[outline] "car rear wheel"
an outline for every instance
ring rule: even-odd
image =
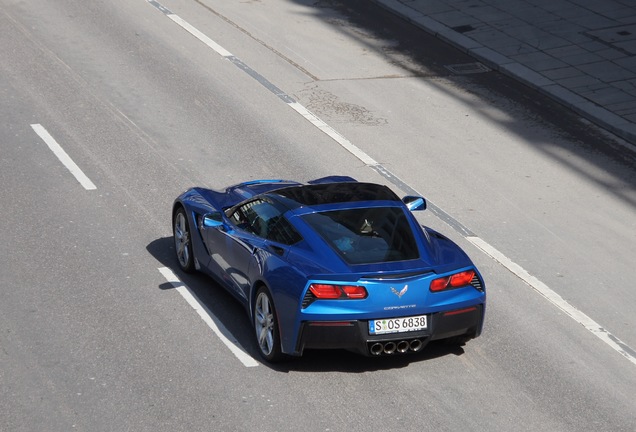
[[[257,290],[254,311],[254,326],[259,352],[264,359],[270,362],[282,361],[285,357],[281,351],[281,347],[277,316],[271,295],[266,287],[262,287]]]
[[[175,213],[173,227],[173,233],[175,246],[175,250],[179,266],[184,272],[192,272],[194,269],[194,263],[193,254],[189,224],[184,210],[181,206]]]

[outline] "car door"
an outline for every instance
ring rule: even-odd
[[[227,216],[228,223],[220,228],[206,228],[204,238],[210,254],[210,270],[238,297],[244,301],[248,301],[249,291],[251,284],[249,277],[249,269],[253,262],[256,251],[265,248],[268,223],[280,215],[274,206],[260,198],[248,202],[232,210]]]

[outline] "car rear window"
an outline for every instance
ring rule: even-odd
[[[399,207],[375,207],[373,208],[361,208],[320,212],[302,216],[303,220],[310,225],[348,264],[366,264],[410,260],[420,258],[414,235],[403,209]]]

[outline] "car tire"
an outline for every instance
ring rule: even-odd
[[[176,255],[179,266],[183,271],[189,273],[194,271],[194,261],[190,227],[184,207],[179,207],[174,215],[173,222],[173,235]]]
[[[255,298],[253,320],[256,340],[260,355],[267,361],[272,363],[284,360],[286,357],[281,350],[281,344],[278,320],[274,304],[271,295],[266,287],[262,286],[258,290]]]

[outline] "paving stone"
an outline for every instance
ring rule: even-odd
[[[636,55],[636,41],[627,41],[623,42],[618,42],[613,45],[618,48],[631,54],[632,54]]]
[[[624,24],[634,24],[632,23],[636,22],[636,14],[633,10],[631,15],[620,15],[622,16],[621,18],[617,18],[617,22],[618,21]]]
[[[583,72],[595,77],[605,82],[612,82],[632,78],[634,73],[610,62],[601,61],[599,62],[578,66]]]
[[[497,20],[491,21],[487,24],[491,27],[503,31],[504,29],[508,29],[515,28],[521,26],[527,25],[527,23],[517,18],[512,18],[504,20]]]
[[[576,2],[582,6],[598,14],[603,15],[607,13],[612,13],[612,11],[623,8],[622,4],[618,2],[610,0],[580,0]]]
[[[591,41],[581,44],[579,44],[580,47],[585,50],[591,52],[595,52],[602,51],[608,49],[608,45],[606,43],[602,43],[597,41],[591,40]]]
[[[561,20],[553,22],[554,26],[545,29],[546,26],[542,25],[541,28],[550,33],[557,36],[566,38],[571,41],[573,37],[577,37],[584,36],[581,40],[582,43],[592,42],[594,40],[588,36],[583,33],[589,30],[582,26],[563,19]]]
[[[556,80],[556,82],[566,88],[573,90],[577,89],[581,87],[588,87],[592,85],[600,83],[598,79],[587,75],[583,75],[579,74],[578,76],[570,77]]]
[[[620,115],[636,114],[636,102],[632,100],[628,101],[614,104],[608,104],[606,108]]]
[[[581,75],[581,71],[579,69],[572,67],[565,67],[561,68],[543,71],[542,74],[550,79],[557,80],[579,76]]]
[[[620,66],[633,72],[633,77],[636,78],[636,56],[631,56],[633,57],[626,57],[614,60],[613,63],[617,64]]]
[[[567,66],[567,64],[543,52],[538,52],[514,56],[510,57],[516,61],[527,66],[531,69],[538,72],[554,69],[562,68]]]
[[[602,106],[630,101],[634,99],[632,96],[620,90],[613,87],[606,87],[606,88],[588,92],[581,91],[581,95],[587,98]]]
[[[631,93],[636,92],[636,79],[632,80],[619,81],[612,83],[612,87],[613,86],[627,92]],[[635,105],[636,103],[636,98],[634,101]]]
[[[428,17],[424,16],[417,16],[411,18],[414,23],[429,32],[435,35],[446,32],[448,31],[448,27]]]
[[[503,46],[513,44],[517,44],[521,43],[517,38],[512,37],[507,34],[491,28],[478,31],[474,31],[466,34],[467,36],[483,43],[494,48],[499,46]]]
[[[554,11],[555,14],[567,20],[572,20],[570,19],[577,18],[586,16],[595,15],[586,8],[581,7],[574,4],[571,4],[559,9]]]
[[[570,3],[566,1],[542,0],[534,0],[527,2],[533,5],[541,8],[547,11],[553,12],[556,11],[561,10],[565,8],[571,7]]]
[[[509,44],[495,47],[497,51],[506,56],[510,56],[529,53],[535,52],[539,51],[536,48],[524,43],[517,42],[516,44]]]
[[[528,7],[516,7],[510,8],[508,12],[513,15],[519,18],[528,23],[543,22],[555,21],[561,19],[558,15],[541,8],[533,6]],[[522,2],[516,2],[522,4]]]
[[[438,0],[414,0],[412,1],[404,1],[404,4],[411,7],[416,9],[425,14],[431,14],[447,12],[456,10],[450,5],[446,4],[446,2]]]
[[[545,22],[533,23],[531,24],[551,34],[568,33],[582,31],[586,30],[583,26],[576,25],[560,17],[557,19]]]
[[[620,24],[614,20],[603,17],[599,15],[593,14],[595,15],[590,15],[571,18],[571,21],[575,23],[585,27],[589,29],[593,29],[601,27],[610,27]]]
[[[636,40],[636,24],[622,25],[616,23],[613,25],[605,28],[599,24],[596,28],[587,32],[590,35],[608,44],[612,44],[625,41]]]
[[[571,33],[569,32],[562,32],[564,33],[559,33],[559,36],[573,44],[583,44],[589,42],[594,40],[582,32]]]
[[[434,19],[451,28],[464,25],[478,24],[480,21],[473,17],[462,12],[456,11],[452,11],[448,12],[431,14],[430,17]]]
[[[607,60],[614,60],[626,57],[626,54],[613,48],[607,48],[607,49],[599,51],[598,50],[595,54]]]
[[[503,32],[523,42],[541,49],[549,49],[571,44],[566,40],[554,36],[534,26],[526,24],[527,25],[512,28],[502,29]]]
[[[601,84],[595,84],[588,86],[584,87],[586,88],[578,90],[581,92],[585,91],[586,92],[590,92],[599,91],[605,89],[609,86],[609,84],[604,82],[599,83]]]
[[[484,0],[445,0],[447,4],[453,5],[456,10],[463,10],[468,8],[477,7],[483,6],[487,4],[488,0],[482,1]]]
[[[511,6],[510,0],[485,0],[485,3],[494,7],[496,7],[502,10],[508,10]],[[446,0],[449,1],[455,1],[453,0]]]
[[[566,63],[571,65],[576,66],[598,62],[604,60],[603,58],[595,54],[590,53],[581,54],[577,55],[559,57],[562,61]]]
[[[545,49],[544,52],[554,57],[560,58],[565,57],[584,54],[588,54],[590,52],[584,49],[578,45],[570,44],[565,46],[554,48],[549,49]]]
[[[496,8],[489,6],[483,6],[481,7],[476,7],[464,10],[466,13],[482,21],[487,22],[506,20],[513,19],[513,15]]]

